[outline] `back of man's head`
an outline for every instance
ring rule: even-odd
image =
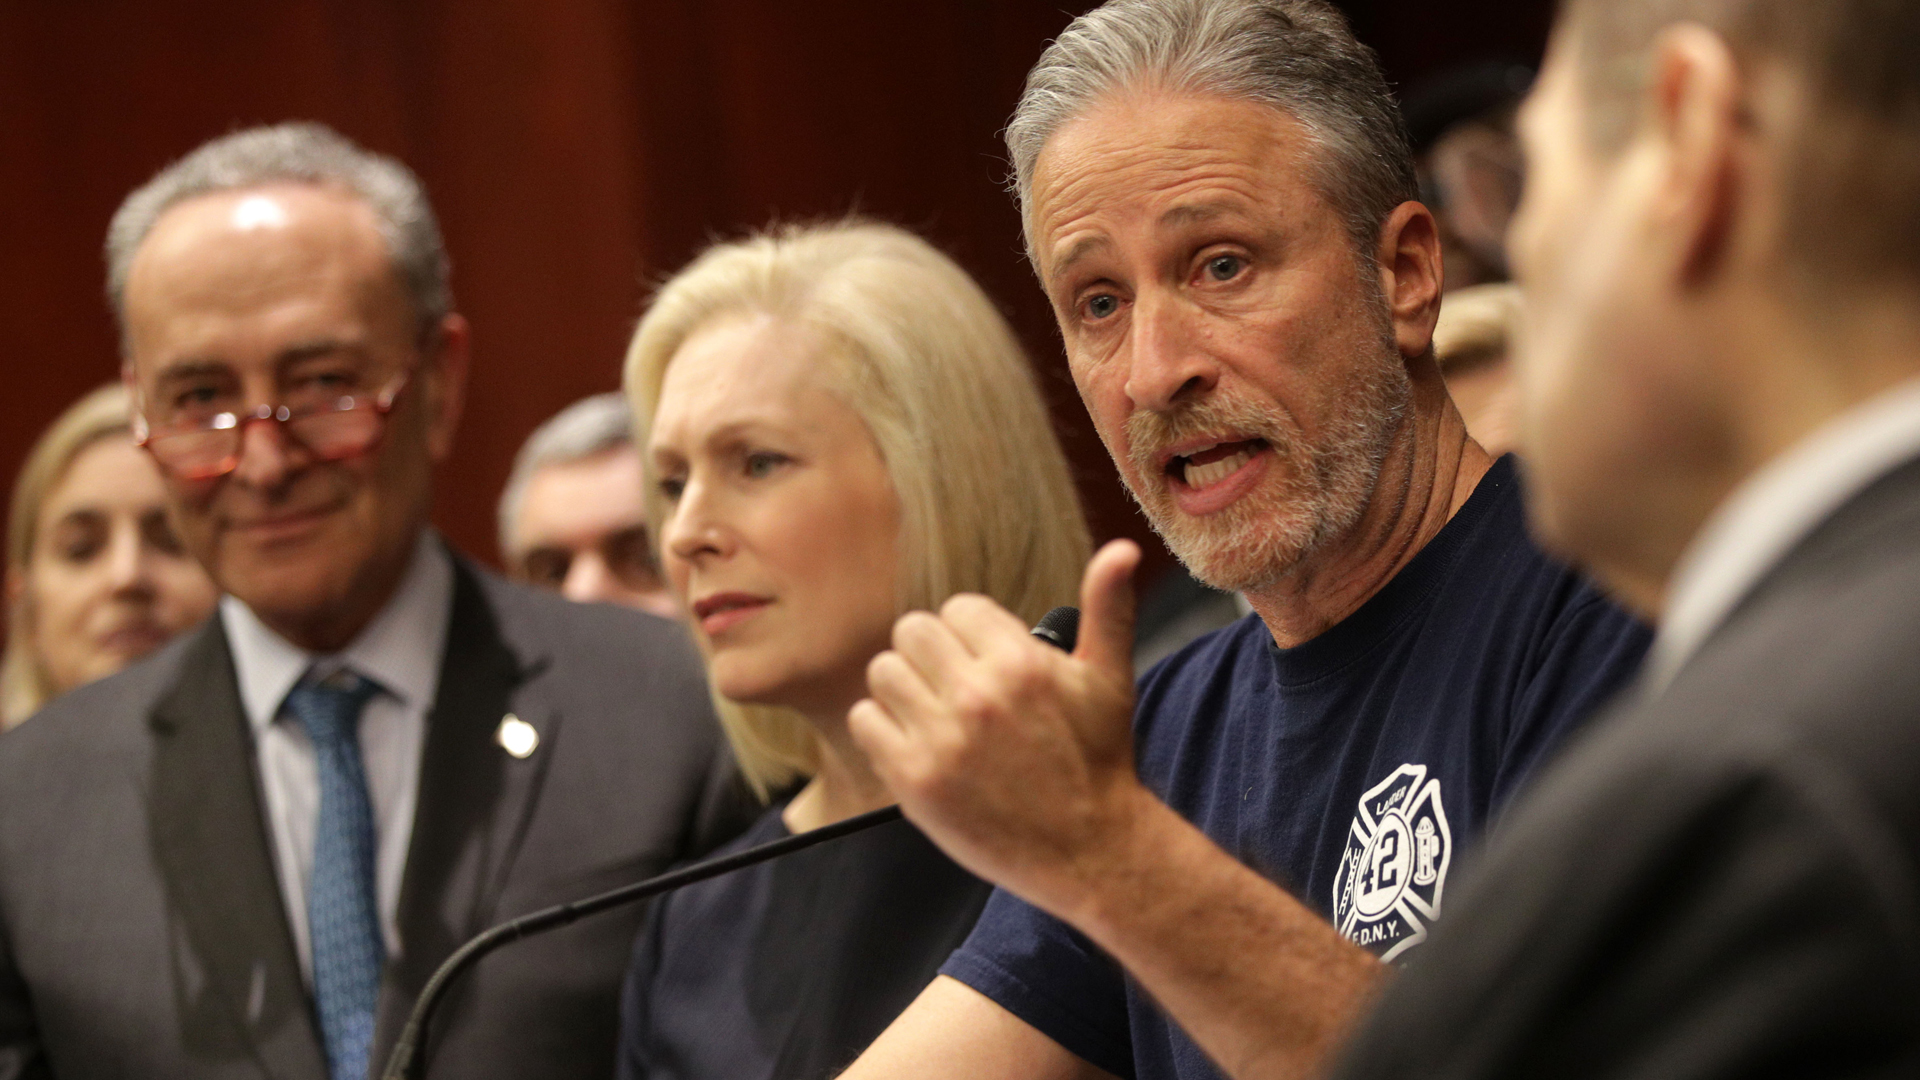
[[[1370,254],[1381,222],[1401,203],[1418,198],[1418,184],[1401,115],[1373,52],[1355,38],[1341,13],[1325,0],[1113,0],[1076,19],[1045,52],[1029,74],[1026,87],[1005,134],[1023,217],[1031,230],[1031,190],[1036,163],[1047,142],[1062,127],[1114,93],[1158,89],[1254,101],[1286,112],[1308,129],[1320,152],[1311,167],[1317,188],[1342,215],[1357,248]]]
[[[1744,66],[1773,68],[1797,83],[1799,105],[1793,130],[1782,132],[1779,174],[1785,178],[1783,254],[1806,281],[1832,288],[1894,278],[1909,286],[1920,285],[1920,4],[1910,0],[1568,0],[1561,25],[1578,56],[1592,144],[1603,153],[1620,148],[1641,122],[1651,48],[1662,32],[1677,23],[1696,23],[1722,36]]]
[[[397,160],[365,150],[321,123],[292,122],[241,130],[208,142],[164,169],[125,199],[111,221],[105,246],[108,300],[125,331],[125,294],[137,251],[162,216],[176,205],[204,195],[290,182],[327,186],[350,192],[372,211],[396,271],[411,300],[422,335],[430,333],[452,309],[449,264],[435,215],[417,176]]]

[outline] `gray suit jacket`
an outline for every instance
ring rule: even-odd
[[[278,889],[250,740],[226,637],[217,618],[137,666],[61,698],[0,740],[0,1077],[325,1079],[324,1056]],[[494,922],[643,877],[716,844],[743,820],[735,782],[688,639],[668,621],[609,607],[577,605],[503,581],[459,562],[445,658],[423,753],[419,795],[398,913],[403,947],[385,971],[373,1065],[376,1075],[421,985],[456,945]],[[444,1005],[433,1041],[437,1078],[610,1076],[617,1031],[617,992],[641,911],[632,908],[512,945],[475,968]],[[508,711],[533,725],[541,738],[532,755],[517,760],[495,744],[495,731]]]
[[[1912,1077],[1920,1074],[1920,460],[1893,470],[1838,510],[1767,575],[1656,699],[1626,701],[1574,743],[1511,812],[1429,941],[1350,1045],[1341,1080],[1492,1080],[1498,1078],[1717,1080],[1740,1077]]]

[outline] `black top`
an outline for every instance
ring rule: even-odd
[[[1512,458],[1497,461],[1453,519],[1383,588],[1344,621],[1297,647],[1281,650],[1258,618],[1248,618],[1173,655],[1142,679],[1135,717],[1135,750],[1142,781],[1232,855],[1288,888],[1352,940],[1392,962],[1416,954],[1451,899],[1448,878],[1458,850],[1474,840],[1532,768],[1635,672],[1649,639],[1647,630],[1530,542]],[[944,968],[1075,1054],[1119,1076],[1191,1080],[1221,1075],[1204,1054],[1119,967],[1069,927],[1007,893],[995,893],[972,936]]]
[[[1632,702],[1599,721],[1515,806],[1449,916],[1355,1041],[1340,1076],[1355,1078],[1554,1078],[1912,1077],[1920,1074],[1920,662],[1920,463],[1912,463],[1855,498],[1778,566],[1656,699]]]
[[[654,907],[638,939],[623,998],[619,1077],[631,1080],[825,1080],[846,1067],[931,982],[941,964],[970,931],[990,889],[947,858],[911,824],[903,819],[668,894]],[[768,810],[748,832],[716,855],[789,836],[781,817],[784,802]]]

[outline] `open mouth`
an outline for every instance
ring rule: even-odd
[[[1178,483],[1195,490],[1203,490],[1224,481],[1236,473],[1256,457],[1271,448],[1265,439],[1255,439],[1219,443],[1184,455],[1175,455],[1169,458],[1165,467],[1167,475]]]

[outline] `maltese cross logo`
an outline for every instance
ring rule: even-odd
[[[1425,765],[1404,764],[1361,797],[1333,887],[1334,921],[1344,936],[1390,962],[1427,938],[1427,926],[1438,917],[1452,846],[1438,779],[1427,781]]]

